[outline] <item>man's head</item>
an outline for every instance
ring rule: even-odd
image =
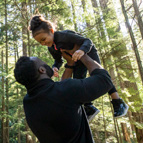
[[[36,57],[29,57],[23,56],[19,58],[17,62],[14,70],[14,74],[16,81],[22,84],[23,85],[27,86],[34,83],[43,78],[51,78],[53,75],[53,70],[44,62],[38,58]]]

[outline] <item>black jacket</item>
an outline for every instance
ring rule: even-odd
[[[28,92],[23,101],[24,105],[24,109],[26,117],[27,122],[29,126],[33,132],[37,137],[41,143],[94,143],[91,131],[83,108],[82,109],[82,104],[93,100],[99,97],[109,91],[113,86],[109,75],[106,70],[101,69],[97,69],[92,72],[91,77],[84,79],[67,79],[60,82],[55,82],[50,79],[43,79],[39,81],[30,87],[26,87]]]
[[[82,36],[79,34],[73,31],[67,30],[64,31],[58,31],[54,33],[54,43],[55,43],[52,47],[48,47],[48,49],[51,54],[55,60],[55,62],[53,66],[53,67],[57,67],[59,69],[61,67],[62,63],[63,63],[61,54],[60,49],[64,49],[71,50],[73,49],[75,44],[79,45],[80,46],[80,50],[82,50],[86,53],[89,53],[93,47],[94,49],[95,47],[91,40]]]

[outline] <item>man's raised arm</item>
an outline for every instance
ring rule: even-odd
[[[74,79],[71,81],[70,82],[70,88],[72,89],[72,93],[71,95],[75,101],[76,102],[83,103],[87,103],[96,99],[108,92],[113,86],[113,84],[111,80],[110,76],[106,70],[104,70],[102,66],[95,61],[91,59],[88,55],[85,55],[80,59],[87,68],[91,76],[87,78],[83,79]]]
[[[103,67],[95,61],[88,56],[89,55],[86,55],[82,56],[80,60],[81,60],[81,61],[87,68],[90,74],[93,72],[91,71],[94,71],[96,69],[103,69]]]
[[[73,69],[75,62],[73,61],[72,60],[70,56],[63,51],[62,54],[63,58],[66,59],[67,63],[65,67],[65,70],[62,76],[61,80],[67,79],[72,77]],[[66,68],[67,67],[69,68]]]

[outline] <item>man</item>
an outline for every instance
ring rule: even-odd
[[[17,61],[16,66],[14,72],[16,80],[27,88],[27,95],[25,96],[23,101],[24,105],[24,109],[26,117],[27,122],[29,126],[33,132],[37,137],[41,143],[94,143],[89,125],[86,116],[82,107],[82,104],[88,102],[92,101],[97,98],[109,91],[113,86],[110,77],[106,71],[96,62],[86,55],[85,55],[80,59],[87,68],[91,77],[84,79],[70,79],[71,75],[72,75],[74,62],[72,61],[70,57],[63,52],[63,56],[67,61],[67,65],[62,77],[63,81],[59,82],[55,82],[51,80],[53,73],[52,69],[44,62],[39,59],[35,57],[22,57]]]

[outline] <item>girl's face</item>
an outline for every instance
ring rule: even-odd
[[[52,47],[54,40],[54,33],[50,31],[51,32],[47,33],[43,31],[44,32],[41,32],[35,36],[34,35],[34,39],[40,43],[42,45],[49,46],[47,47]]]

